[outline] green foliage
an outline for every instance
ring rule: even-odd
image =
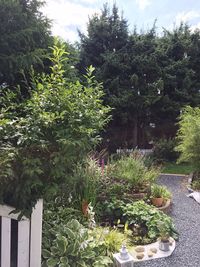
[[[130,241],[130,243],[137,244],[145,244],[155,242],[157,238],[161,236],[161,228],[160,226],[162,222],[168,231],[171,237],[176,238],[178,237],[178,233],[176,231],[172,220],[169,216],[155,208],[155,207],[145,203],[144,201],[128,202],[124,202],[116,199],[112,199],[112,201],[103,204],[102,218],[104,222],[110,223],[110,225],[114,225],[117,227],[118,223],[124,226],[125,235],[127,231],[127,239],[128,245]]]
[[[160,236],[161,232],[160,223],[162,222],[167,229],[171,237],[177,238],[177,232],[176,232],[171,218],[162,212],[158,211],[155,207],[146,204],[142,201],[138,201],[132,204],[127,204],[127,205],[123,207],[124,212],[124,216],[127,218],[129,225],[137,225],[141,227],[142,228],[147,228],[147,232],[146,233],[147,237],[151,239],[152,241],[157,239]]]
[[[22,71],[28,73],[32,65],[39,71],[42,67],[45,63],[48,52],[48,46],[52,44],[52,39],[50,36],[50,22],[40,11],[44,1],[36,0],[1,0],[0,3],[0,75],[0,85],[4,83],[15,86],[20,83],[23,84],[22,80],[23,78]],[[26,93],[28,93],[28,88],[23,88]]]
[[[175,139],[161,139],[157,141],[154,144],[152,157],[154,157],[156,161],[161,162],[165,161],[169,161],[169,162],[177,160],[179,154],[174,150],[177,143]]]
[[[192,186],[191,184],[193,190],[195,190],[200,191],[200,180],[196,180],[192,182]]]
[[[193,167],[195,171],[200,172],[200,118],[200,108],[196,107],[197,108],[193,108],[189,106],[185,107],[180,115],[179,128],[177,136],[178,144],[176,150],[181,153],[179,158],[179,162],[189,162]]]
[[[160,239],[163,241],[168,241],[170,237],[171,233],[171,229],[169,224],[167,224],[164,222],[160,222],[158,226],[159,230]]]
[[[79,210],[72,207],[61,206],[60,203],[57,202],[57,199],[54,200],[56,201],[45,202],[44,209],[44,224],[49,223],[53,224],[54,223],[58,225],[61,224],[65,224],[69,221],[74,220],[74,219],[79,221],[82,224],[86,226],[88,226],[88,223],[87,218],[84,217],[80,209]]]
[[[159,173],[159,169],[153,166],[149,167],[149,168],[145,166],[144,160],[141,156],[136,154],[132,154],[132,155],[125,157],[123,157],[112,164],[114,165],[110,167],[109,173],[110,177],[115,177],[124,180],[128,181],[131,187],[136,189],[136,192],[140,188],[148,184],[151,184],[158,177]]]
[[[96,69],[96,76],[98,80],[103,82],[105,94],[104,98],[105,102],[113,108],[112,112],[113,118],[104,140],[111,139],[110,143],[106,143],[113,152],[119,147],[125,147],[147,146],[152,137],[167,138],[174,136],[177,129],[175,126],[181,108],[187,104],[194,106],[199,105],[200,99],[198,90],[200,83],[199,52],[200,54],[200,31],[191,32],[189,25],[182,24],[170,31],[164,29],[162,35],[156,33],[156,23],[146,32],[142,31],[138,32],[136,28],[129,35],[127,21],[121,17],[115,4],[110,12],[108,6],[104,6],[100,14],[97,14],[90,18],[88,23],[87,34],[80,34],[81,39],[80,46],[80,57],[79,70],[83,71],[84,66],[92,64]],[[155,130],[150,127],[151,123],[155,124]],[[170,157],[175,157],[175,154],[171,154]]]
[[[177,174],[183,174],[187,175],[191,173],[193,170],[193,168],[191,164],[185,163],[181,163],[177,164],[175,161],[175,163],[171,163],[167,162],[169,163],[165,163],[163,167],[162,173]]]
[[[86,81],[86,85],[82,85],[79,81],[73,82],[67,81],[64,77],[63,63],[66,59],[66,53],[62,44],[57,43],[52,49],[52,56],[51,60],[53,64],[50,75],[33,76],[31,98],[24,101],[21,104],[8,102],[8,105],[4,105],[1,110],[0,127],[0,135],[1,143],[0,154],[1,200],[13,206],[27,214],[30,214],[32,208],[35,204],[38,198],[54,194],[62,183],[67,183],[74,170],[76,164],[84,159],[87,153],[97,144],[100,139],[98,135],[109,119],[108,114],[110,108],[103,106],[101,98],[103,97],[102,85],[96,82],[92,73],[95,70],[91,67],[87,69]],[[10,94],[6,92],[4,98],[9,98]],[[18,110],[21,112],[12,112],[12,110]]]
[[[95,206],[97,197],[99,190],[100,182],[102,177],[102,173],[101,169],[98,165],[98,162],[90,157],[86,157],[85,163],[79,164],[76,167],[71,180],[71,186],[69,186],[69,190],[70,188],[72,189],[71,193],[73,196],[75,202],[78,202],[79,207],[81,206],[81,202],[84,200],[92,204],[90,205]]]
[[[158,184],[153,184],[151,187],[151,197],[156,198],[162,198],[167,199],[171,198],[171,194],[165,186],[157,185]]]
[[[115,224],[116,225],[118,220],[123,218],[123,211],[122,206],[123,208],[124,202],[121,200],[115,198],[117,197],[113,197],[112,199],[101,201],[98,206],[97,204],[96,214],[99,220],[100,221],[107,222],[111,225]]]
[[[58,222],[53,220],[49,221],[45,221],[43,228],[43,249],[42,254],[43,258],[43,262],[42,266],[53,267],[60,267],[58,266],[66,267],[70,266],[71,267],[83,266],[104,267],[109,266],[112,262],[110,258],[106,256],[104,251],[102,251],[102,245],[97,242],[90,237],[88,229],[82,226],[77,220],[74,219],[64,223],[58,224]]]
[[[116,229],[112,229],[108,228],[98,227],[93,230],[91,234],[93,235],[96,240],[101,240],[102,243],[105,247],[108,255],[112,257],[112,254],[118,252],[120,249],[122,244],[126,244],[128,246],[130,243],[130,241],[128,237],[125,233],[120,232]]]

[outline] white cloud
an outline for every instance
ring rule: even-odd
[[[199,12],[192,10],[187,12],[185,11],[186,12],[181,12],[176,15],[175,20],[175,22],[178,26],[182,21],[183,23],[188,22],[196,18],[199,18],[200,16],[200,12]]]
[[[80,0],[78,1],[84,3],[89,4],[93,4],[97,2],[99,0]]]
[[[195,25],[193,25],[190,27],[192,32],[193,32],[198,29],[199,31],[200,29],[200,22]]]
[[[138,5],[139,9],[143,10],[150,5],[151,5],[151,1],[149,0],[136,0],[136,4]]]
[[[82,32],[86,30],[86,25],[88,21],[88,17],[95,13],[97,10],[91,7],[83,6],[85,5],[79,3],[73,2],[69,0],[47,0],[46,5],[42,8],[42,12],[50,19],[52,20],[52,34],[55,35],[59,36],[66,40],[71,40],[69,41],[73,42],[78,39],[78,35],[75,28],[79,28]],[[82,0],[85,2],[92,2],[97,0]]]

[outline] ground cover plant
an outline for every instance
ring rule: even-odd
[[[193,169],[192,165],[187,163],[181,163],[171,162],[167,162],[163,164],[163,166],[162,173],[173,174],[177,174],[190,175],[188,174],[192,173]]]
[[[129,230],[129,239],[132,244],[146,244],[154,242],[159,238],[160,234],[160,230],[159,226],[162,221],[169,230],[172,237],[177,238],[178,236],[171,218],[163,212],[158,210],[153,206],[146,203],[142,200],[133,202],[129,201],[129,204],[119,200],[113,199],[112,201],[104,203],[103,208],[102,216],[101,220],[103,221],[103,225],[109,225],[114,226],[123,231]]]
[[[43,239],[42,244],[43,249],[42,253],[43,261],[42,267],[56,267],[60,266],[62,267],[91,266],[98,267],[111,266],[112,260],[107,254],[106,247],[104,243],[101,239],[93,238],[92,230],[89,230],[87,223],[82,213],[80,214],[77,210],[65,208],[59,208],[57,214],[57,210],[52,207],[50,207],[44,211]],[[80,223],[81,219],[85,225]]]
[[[177,233],[174,226],[171,218],[167,215],[160,211],[159,211],[152,206],[148,205],[142,201],[138,201],[132,204],[127,204],[123,209],[125,218],[127,218],[129,226],[132,229],[133,235],[135,238],[134,242],[139,244],[143,243],[147,243],[151,242],[156,241],[159,236],[160,236],[161,232],[160,224],[163,223],[168,230],[169,233],[171,237],[177,238]]]

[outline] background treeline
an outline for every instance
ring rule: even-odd
[[[167,138],[175,136],[177,118],[180,113],[180,109],[187,104],[193,106],[197,106],[200,102],[200,88],[199,84],[200,80],[200,31],[191,32],[188,25],[183,24],[171,31],[164,29],[161,35],[156,32],[156,24],[150,29],[144,32],[138,31],[136,27],[132,33],[128,28],[128,23],[120,14],[115,5],[110,12],[107,6],[104,6],[101,15],[94,15],[89,21],[87,31],[87,35],[81,34],[80,51],[80,59],[79,70],[84,71],[85,66],[92,64],[96,69],[96,78],[103,82],[105,93],[105,102],[113,108],[113,119],[106,134],[107,136],[106,140],[110,139],[112,145],[116,147],[133,147],[137,146],[144,147],[148,147],[150,140],[163,137]]]
[[[173,137],[177,130],[176,123],[182,107],[186,105],[198,106],[200,102],[200,31],[191,32],[188,25],[182,24],[170,31],[165,29],[161,33],[156,30],[156,22],[150,30],[142,31],[129,29],[127,20],[121,15],[115,4],[110,10],[108,5],[104,5],[100,15],[94,14],[89,20],[87,27],[87,34],[80,33],[80,42],[74,46],[66,42],[66,51],[70,52],[69,58],[76,68],[70,68],[67,62],[65,66],[69,80],[75,80],[80,74],[84,74],[87,66],[91,65],[95,66],[95,75],[98,81],[102,82],[104,87],[104,102],[113,108],[112,112],[113,118],[104,134],[104,145],[112,151],[119,147],[149,147],[152,140],[162,137],[166,138]],[[23,96],[27,96],[30,71],[32,64],[37,72],[44,71],[49,72],[48,47],[53,44],[53,39],[50,35],[50,21],[39,12],[39,8],[42,2],[35,0],[0,0],[0,79],[1,91],[7,84],[14,89],[17,84],[21,84]],[[22,69],[26,74],[26,85],[24,85],[24,77],[21,73]]]

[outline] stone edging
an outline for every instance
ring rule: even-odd
[[[165,204],[164,206],[160,207],[156,207],[157,209],[166,213],[168,213],[170,209],[171,205],[171,203],[172,203],[170,199],[168,199]]]
[[[148,245],[141,246],[139,246],[144,248],[144,253],[143,251],[144,257],[141,259],[137,259],[136,254],[137,254],[134,248],[130,252],[130,253],[133,257],[134,258],[134,262],[138,262],[150,260],[161,258],[168,257],[172,254],[175,249],[176,245],[176,243],[174,239],[172,238],[170,238],[172,243],[171,247],[170,245],[170,250],[166,252],[160,250],[159,247],[159,241],[156,242]],[[148,250],[149,252],[152,248],[156,249],[156,253],[152,253],[150,258],[148,255]]]
[[[188,177],[188,175],[184,174],[174,174],[164,173],[160,173],[161,177],[162,175],[165,176],[171,176],[184,177]]]

